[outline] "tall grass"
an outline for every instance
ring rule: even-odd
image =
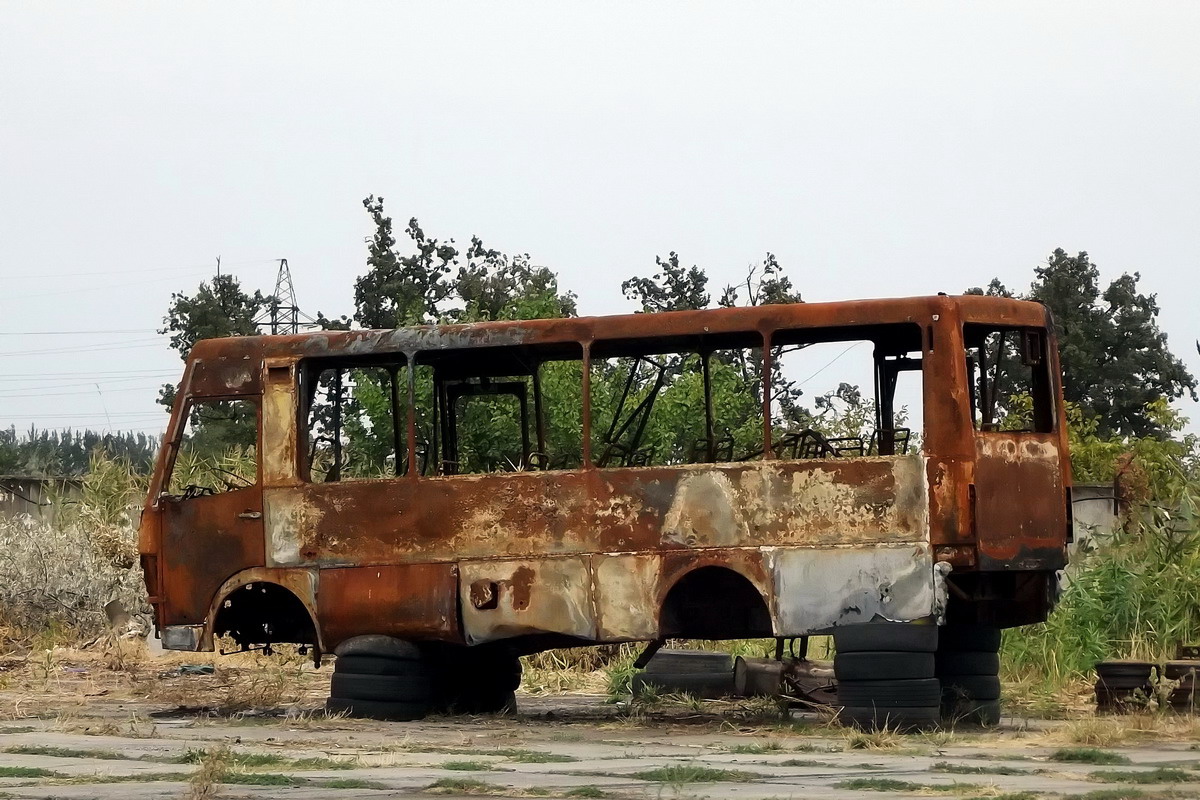
[[[97,452],[93,455],[78,497],[56,497],[52,524],[29,516],[0,521],[0,634],[9,644],[28,645],[50,639],[92,638],[105,630],[109,620],[103,607],[116,599],[148,628],[148,608],[137,551],[136,519],[145,491],[145,479],[127,460],[110,458]]]
[[[1005,677],[1010,680],[1029,680],[1055,685],[1089,677],[1096,661],[1117,658],[1134,658],[1157,661],[1174,658],[1177,645],[1200,641],[1200,481],[1179,471],[1162,500],[1131,512],[1120,532],[1079,557],[1059,604],[1045,624],[1006,631],[1002,652]]]

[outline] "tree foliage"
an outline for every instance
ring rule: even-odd
[[[1174,400],[1189,394],[1195,400],[1197,383],[1179,358],[1169,351],[1166,334],[1159,329],[1157,297],[1138,292],[1139,273],[1124,273],[1101,291],[1099,270],[1084,251],[1072,256],[1060,248],[1052,253],[1045,264],[1035,268],[1035,278],[1026,298],[1044,303],[1052,313],[1056,323],[1063,374],[1065,399],[1079,408],[1084,416],[1095,421],[1097,435],[1103,438],[1124,437],[1168,436],[1170,432],[1150,410],[1161,400]],[[969,293],[1003,296],[1014,296],[995,278],[987,289],[971,289]]]
[[[50,430],[33,427],[21,434],[15,427],[0,430],[0,474],[10,474],[34,476],[76,476],[86,474],[93,454],[100,453],[107,458],[127,462],[138,472],[148,472],[153,463],[159,446],[159,438],[145,433],[128,432],[106,433],[89,430]]]

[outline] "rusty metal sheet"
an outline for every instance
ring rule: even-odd
[[[988,432],[977,435],[977,456],[975,466],[975,528],[981,569],[1018,570],[1037,570],[1058,569],[1065,566],[1067,525],[1064,477],[1059,455],[1059,439],[1055,434],[1007,433]]]
[[[608,642],[647,640],[657,638],[659,631],[661,557],[655,554],[618,553],[614,554],[596,554],[591,560],[595,589],[597,639]]]
[[[465,638],[468,644],[476,644],[523,635],[552,633],[588,640],[596,639],[596,614],[593,601],[594,589],[588,558],[541,558],[535,561],[465,561],[460,563],[460,604]]]
[[[318,616],[326,649],[331,649],[345,639],[362,634],[385,634],[408,640],[461,641],[457,605],[457,569],[448,563],[321,569],[317,604]]]
[[[926,540],[928,527],[924,464],[917,456],[816,461],[772,461],[730,465],[517,473],[388,479],[320,484],[267,491],[267,513],[272,563],[405,563],[487,557],[530,556],[730,546],[852,544]]]
[[[796,636],[826,630],[835,626],[875,620],[908,621],[941,616],[945,607],[944,565],[935,566],[931,549],[925,542],[908,544],[814,549],[788,548],[768,551],[767,556],[774,580],[776,604],[774,616],[777,636]]]
[[[162,533],[160,564],[163,594],[168,600],[162,625],[197,624],[205,621],[216,590],[229,577],[249,567],[261,567],[264,563],[264,530],[261,516],[262,490],[255,486],[185,501],[166,500],[161,503]]]

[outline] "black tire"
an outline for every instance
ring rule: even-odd
[[[966,675],[962,676],[941,677],[943,699],[950,701],[961,699],[984,701],[997,700],[1001,695],[1001,683],[999,677],[995,675]]]
[[[346,713],[350,717],[392,721],[406,721],[422,719],[429,713],[430,708],[427,703],[394,702],[359,700],[331,697],[326,701],[326,709],[331,713]]]
[[[334,664],[334,674],[378,675],[382,676],[391,675],[410,675],[414,674],[415,663],[409,659],[401,660],[376,656],[356,655],[338,657]]]
[[[630,685],[634,694],[639,694],[648,686],[654,687],[659,694],[686,693],[702,698],[718,698],[732,695],[735,691],[733,672],[701,673],[658,673],[642,672],[634,675]]]
[[[839,681],[837,688],[839,703],[853,707],[874,705],[878,707],[900,707],[907,706],[922,707],[936,705],[941,702],[941,684],[936,678],[883,681],[870,680],[858,681]]]
[[[940,721],[940,707],[936,705],[928,707],[914,707],[891,709],[855,706],[843,706],[836,719],[843,724],[867,729],[896,728],[903,730],[932,727]]]
[[[731,654],[706,651],[678,650],[660,650],[652,658],[645,668],[646,673],[666,673],[675,674],[732,672],[734,664]]]
[[[330,696],[341,699],[395,702],[419,702],[428,703],[432,694],[432,682],[424,675],[360,675],[335,672],[331,680]]]
[[[996,652],[974,651],[950,651],[938,653],[936,657],[936,672],[939,676],[978,675],[997,675],[999,671],[999,656]]]
[[[342,642],[334,650],[334,655],[340,658],[347,656],[370,656],[398,660],[418,661],[422,660],[422,653],[416,645],[385,635],[372,634],[368,635],[353,637]]]
[[[995,626],[974,624],[951,624],[939,628],[938,652],[973,651],[998,652],[1001,644],[1001,630]]]
[[[896,680],[934,678],[935,660],[933,652],[877,652],[839,652],[834,659],[835,673],[839,681],[846,680]]]
[[[1149,680],[1156,665],[1150,662],[1130,661],[1112,661],[1098,662],[1095,667],[1098,676],[1102,678],[1140,678],[1144,680]]]
[[[873,622],[834,628],[835,649],[838,654],[878,651],[934,653],[938,648],[938,628],[934,625],[909,623]]]
[[[974,724],[987,727],[991,727],[999,724],[1001,716],[1001,705],[999,700],[976,701],[964,700],[956,703],[944,705],[942,711],[943,720],[953,724]]]

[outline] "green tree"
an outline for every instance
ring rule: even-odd
[[[1079,407],[1084,415],[1094,419],[1099,438],[1169,436],[1160,416],[1150,411],[1158,400],[1176,400],[1187,394],[1196,399],[1197,381],[1167,346],[1167,336],[1158,326],[1159,307],[1156,296],[1138,292],[1139,273],[1122,274],[1101,291],[1099,270],[1084,251],[1072,256],[1060,248],[1052,252],[1045,265],[1035,268],[1035,278],[1025,299],[1043,302],[1055,318],[1063,373],[1065,400]],[[997,279],[986,289],[972,289],[968,293],[1013,296]]]
[[[410,255],[399,255],[391,218],[384,213],[384,198],[372,196],[365,198],[363,204],[376,226],[375,233],[368,240],[368,270],[355,283],[356,321],[362,328],[385,329],[438,322],[442,314],[442,304],[454,291],[447,277],[460,254],[452,240],[445,243],[427,236],[415,217],[410,220],[405,232],[417,251]]]

